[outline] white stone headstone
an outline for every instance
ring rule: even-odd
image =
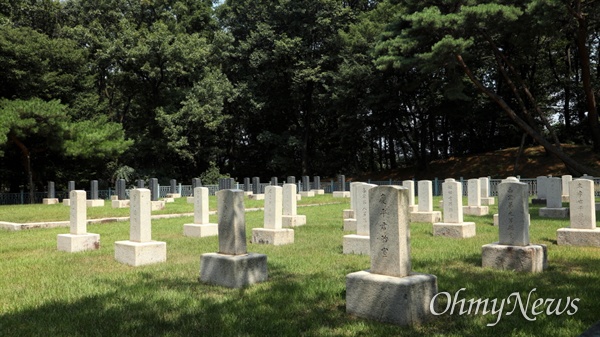
[[[350,184],[350,199],[351,209],[355,211],[356,213],[357,207],[357,203],[358,199],[357,194],[356,196],[357,191],[356,187],[364,183],[360,182],[353,182],[351,183]]]
[[[86,192],[81,190],[73,190],[69,193],[70,205],[70,234],[79,235],[86,234],[87,230],[87,211],[86,196]]]
[[[409,196],[408,203],[409,206],[414,206],[415,204],[415,200],[414,195],[415,197],[414,188],[414,181],[412,180],[405,180],[402,182],[402,186],[408,189]]]
[[[370,189],[369,194],[370,240],[371,273],[399,277],[404,277],[409,275],[411,271],[410,250],[410,240],[409,227],[410,221],[408,209],[408,189],[397,186],[378,186]]]
[[[595,202],[594,193],[594,183],[592,180],[584,179],[574,179],[570,185],[570,227],[578,229],[596,229],[596,224]]]
[[[445,223],[463,223],[462,191],[462,184],[459,182],[457,182],[453,179],[446,179],[442,184],[444,205],[443,203],[443,218]]]
[[[489,178],[487,177],[481,177],[479,178],[480,186],[480,197],[483,198],[487,198],[490,196],[489,191]]]
[[[264,228],[273,229],[282,229],[282,187],[278,186],[268,186],[265,188],[264,215]]]
[[[478,179],[469,179],[468,182],[468,206],[481,206],[481,197],[480,180]]]
[[[418,212],[433,212],[433,203],[432,182],[429,180],[422,180],[418,182]]]
[[[570,183],[572,180],[572,176],[570,175],[564,175],[561,177],[562,187],[562,195],[569,196]]]
[[[283,208],[282,215],[293,216],[297,215],[297,186],[294,184],[284,184],[282,190],[282,198]]]
[[[209,192],[208,188],[204,187],[195,187],[194,190],[194,224],[209,224]]]
[[[546,199],[547,197],[547,183],[548,177],[546,176],[539,176],[536,178],[537,192],[537,197],[540,199]]]
[[[562,208],[562,182],[561,178],[555,177],[548,177],[546,183],[546,207],[551,208]]]
[[[498,185],[499,211],[499,244],[504,245],[525,246],[529,245],[529,188],[527,184],[518,182],[503,182]]]
[[[137,242],[147,242],[151,241],[151,197],[149,189],[133,189],[130,193],[130,241]]]
[[[368,236],[370,231],[369,220],[369,190],[377,186],[373,184],[362,183],[354,187],[356,190],[356,206],[357,208],[355,212],[356,220],[357,231],[357,235],[363,235]]]

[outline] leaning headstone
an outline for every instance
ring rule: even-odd
[[[433,224],[433,236],[443,236],[457,238],[466,238],[475,236],[476,232],[476,226],[474,222],[464,222],[463,218],[462,193],[462,184],[452,179],[447,179],[442,184],[444,205],[443,203],[443,222],[438,222]]]
[[[75,190],[75,181],[69,181],[68,184],[68,194],[70,197],[70,192],[74,190]],[[70,206],[70,198],[67,198],[63,199],[63,205],[68,206]]]
[[[562,189],[562,194],[561,196],[562,202],[568,202],[570,201],[569,197],[570,193],[569,194],[570,184],[572,180],[572,176],[570,175],[564,175],[561,177]]]
[[[87,217],[86,192],[84,191],[73,190],[69,193],[70,205],[70,234],[59,234],[57,237],[57,248],[59,251],[72,252],[76,252],[88,250],[95,250],[100,248],[100,234],[87,233]]]
[[[43,204],[45,205],[49,205],[58,204],[59,202],[58,198],[55,197],[55,185],[53,181],[49,181],[48,184],[47,198],[43,198]]]
[[[337,186],[338,190],[337,191],[333,191],[333,197],[336,198],[349,198],[351,194],[350,193],[349,191],[346,191],[346,182],[345,175],[339,175],[338,177],[338,181]]]
[[[325,190],[321,188],[321,183],[320,176],[314,176],[313,178],[313,182],[312,191],[313,191],[315,195],[323,195],[325,194]]]
[[[418,182],[418,207],[416,212],[411,212],[410,215],[411,222],[424,222],[433,223],[441,221],[441,211],[433,211],[433,201],[432,182],[429,180],[422,180]]]
[[[254,228],[252,231],[252,242],[259,244],[282,245],[294,243],[294,233],[293,229],[281,228],[283,227],[282,218],[283,202],[282,187],[278,186],[267,186],[265,190],[264,213],[264,228]]]
[[[205,187],[196,187],[194,190],[194,224],[184,224],[183,231],[184,236],[195,237],[201,237],[214,236],[218,234],[218,227],[216,223],[209,223],[209,190]]]
[[[570,228],[561,228],[557,230],[557,245],[585,246],[600,247],[600,228],[596,228],[595,196],[594,198],[594,181],[587,179],[575,179],[570,184]]]
[[[315,196],[315,192],[311,190],[310,185],[310,177],[308,176],[302,176],[302,190],[299,194],[303,197],[313,197]]]
[[[248,198],[256,200],[264,200],[265,196],[262,192],[261,186],[260,179],[259,177],[253,177],[252,180],[252,194],[248,195]]]
[[[415,194],[414,181],[412,180],[405,180],[401,183],[403,187],[408,189],[409,198],[408,200],[408,204],[409,212],[414,212],[418,210],[418,206],[415,203]]]
[[[547,188],[546,207],[540,208],[539,213],[540,217],[553,218],[567,218],[569,215],[569,208],[563,207],[562,204],[562,179],[557,177],[548,177],[546,187]]]
[[[166,261],[167,257],[166,252],[166,242],[155,241],[151,239],[151,194],[149,189],[132,189],[131,194],[130,221],[130,239],[125,241],[119,241],[115,242],[115,259],[121,263],[133,266],[137,266],[162,262]]]
[[[532,204],[546,204],[547,192],[547,181],[548,177],[546,176],[538,176],[536,179],[536,193],[537,197],[532,199]]]
[[[98,181],[93,179],[90,183],[90,199],[85,203],[87,203],[87,207],[104,207],[105,202],[104,200],[99,198],[98,187]]]
[[[125,208],[130,207],[130,200],[127,199],[126,192],[126,183],[124,179],[117,179],[116,184],[116,186],[117,198],[112,200],[111,202],[112,208]]]
[[[480,177],[479,179],[480,183],[481,197],[480,195],[481,205],[485,206],[494,205],[495,203],[495,198],[490,196],[490,181],[488,177]]]
[[[282,218],[282,227],[286,228],[290,227],[294,227],[301,226],[306,224],[306,215],[297,215],[297,186],[294,184],[284,184],[282,190],[282,200],[283,205]]]
[[[347,254],[366,255],[370,254],[370,245],[369,212],[369,190],[377,186],[378,185],[363,183],[358,183],[350,188],[354,188],[355,194],[352,198],[356,199],[355,204],[356,234],[344,235],[343,240],[343,254]]]
[[[237,190],[222,190],[217,193],[218,212],[219,252],[202,254],[201,258],[200,281],[232,288],[242,288],[249,285],[267,280],[267,256],[263,254],[247,253],[246,242],[244,195],[243,191]]]
[[[166,197],[167,198],[173,198],[173,199],[182,197],[181,196],[181,193],[178,192],[177,185],[177,180],[175,179],[171,179],[170,182],[170,187],[169,192]]]
[[[431,303],[437,292],[437,278],[433,275],[415,273],[411,271],[408,199],[407,189],[396,186],[378,186],[369,190],[370,256],[371,263],[370,270],[351,273],[346,276],[346,312],[360,317],[398,325],[415,325],[423,323],[433,317]]]
[[[499,213],[499,242],[482,246],[482,266],[496,269],[529,272],[541,272],[546,267],[547,259],[546,246],[531,244],[529,237],[529,187],[526,183],[514,182],[503,182],[498,185]]]
[[[463,207],[463,213],[469,215],[481,216],[489,214],[489,206],[482,206],[481,201],[481,196],[480,179],[469,179],[467,185],[468,191],[468,205]]]

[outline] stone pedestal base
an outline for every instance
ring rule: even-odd
[[[166,203],[164,201],[160,200],[158,201],[151,201],[151,211],[154,211],[166,209],[165,208]]]
[[[351,209],[346,209],[344,210],[342,215],[343,219],[355,219],[355,211]]]
[[[348,218],[343,220],[343,230],[346,231],[351,231],[356,232],[357,230],[357,220],[352,218]]]
[[[415,212],[419,211],[418,210],[418,205],[410,205],[409,204],[408,209],[410,213]]]
[[[332,195],[333,195],[333,198],[350,198],[350,192],[348,191],[334,191]]]
[[[247,196],[249,197],[247,198],[254,200],[264,200],[265,197],[264,194],[251,194]]]
[[[125,241],[116,241],[114,246],[115,248],[115,260],[121,263],[133,266],[138,266],[163,262],[165,262],[167,257],[166,253],[166,242],[155,241],[143,242],[135,242],[127,240]]]
[[[87,233],[85,234],[59,234],[57,237],[57,247],[58,251],[72,252],[76,252],[88,250],[96,250],[100,248],[100,234]]]
[[[171,197],[166,197],[161,201],[164,201],[166,203],[174,203],[175,201],[175,199]]]
[[[489,207],[487,206],[463,206],[463,214],[466,215],[470,215],[479,216],[488,215],[489,213]]]
[[[130,200],[111,200],[111,204],[112,208],[126,208],[130,206]]]
[[[112,195],[111,197],[111,201],[114,200],[119,200],[117,195]]]
[[[223,286],[231,288],[242,288],[249,285],[260,282],[264,282],[268,279],[267,266],[267,256],[263,254],[250,253],[245,255],[228,255],[216,253],[207,253],[201,255],[201,261],[199,282]]]
[[[253,194],[253,192],[251,191],[244,191],[244,196],[249,196]]]
[[[494,205],[495,203],[495,198],[493,197],[483,197],[479,200],[481,200],[481,205],[485,206]]]
[[[456,238],[467,238],[472,237],[476,235],[476,226],[474,222],[465,222],[461,223],[433,223],[433,236],[442,236]]]
[[[430,302],[438,292],[437,285],[437,279],[435,275],[413,273],[405,277],[396,277],[374,274],[367,271],[361,271],[346,275],[346,312],[359,317],[399,325],[414,325],[423,323],[434,317],[430,309]]]
[[[86,200],[86,203],[87,207],[104,207],[105,203],[105,200],[101,199],[93,199],[89,200]]]
[[[561,197],[561,201],[564,202],[570,202],[570,198],[569,195],[562,195]]]
[[[512,246],[510,245],[501,245],[497,243],[493,243],[482,246],[482,267],[487,268],[491,268],[503,270],[512,270],[520,272],[541,272],[546,268],[547,262],[547,251],[545,245]]]
[[[314,197],[315,195],[316,194],[312,191],[303,191],[299,192],[300,196],[303,197]]]
[[[544,207],[539,209],[539,215],[540,217],[553,218],[568,218],[569,216],[569,208],[563,208],[565,207],[557,208],[552,208]]]
[[[306,224],[306,216],[304,215],[297,215],[293,216],[283,215],[282,218],[282,227],[288,228],[302,226]]]
[[[69,206],[70,206],[71,202],[70,204],[70,199],[63,199],[62,203],[64,204],[62,205]]]
[[[499,226],[499,216],[498,214],[494,214],[493,217],[493,225],[495,226]],[[530,214],[527,214],[527,216],[529,220],[530,224],[531,223],[530,218]]]
[[[325,194],[325,190],[323,189],[314,189],[310,191],[314,192],[315,195],[323,195]]]
[[[166,196],[166,198],[181,198],[181,194],[179,193],[168,193]]]
[[[557,244],[560,245],[581,246],[600,247],[600,228],[589,229],[563,228],[557,229]]]
[[[208,223],[210,224],[184,224],[183,229],[183,235],[190,237],[199,237],[218,236],[218,224]]]
[[[440,222],[442,217],[441,216],[441,212],[439,211],[426,212],[422,212],[416,211],[418,212],[414,212],[410,213],[410,221],[413,222],[422,222],[431,223]]]
[[[352,235],[345,235],[343,238],[343,254],[366,255],[370,255],[370,236],[362,235],[350,234]]]
[[[43,200],[43,204],[46,205],[52,205],[60,203],[58,198],[44,198]]]
[[[297,201],[301,201],[302,199],[302,195],[300,194],[296,194],[296,199]]]
[[[252,229],[252,243],[260,244],[281,245],[290,244],[294,243],[294,233],[293,229],[279,229],[257,228]]]
[[[187,197],[186,202],[189,204],[193,204],[194,202],[194,198],[193,196],[191,197]]]

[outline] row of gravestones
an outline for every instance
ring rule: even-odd
[[[351,273],[346,276],[346,312],[362,317],[402,325],[418,324],[432,318],[432,301],[437,293],[437,276],[415,273],[411,270],[410,251],[410,235],[409,188],[395,186],[372,186],[364,184],[358,187],[357,195],[362,199],[357,218],[368,219],[368,235],[370,262],[370,270]],[[200,281],[230,287],[242,287],[267,280],[267,255],[247,252],[245,226],[244,192],[236,190],[222,190],[217,193],[219,252],[201,255]],[[482,263],[484,267],[521,270],[526,264],[531,272],[542,271],[547,264],[547,252],[545,246],[529,244],[528,184],[521,183],[515,178],[508,178],[499,185],[499,242],[482,246]],[[132,190],[130,241],[115,241],[115,257],[119,262],[136,265],[136,258],[146,259],[146,263],[166,261],[166,243],[151,240],[150,215],[150,191],[143,189]],[[65,244],[60,242],[76,236],[88,241],[92,247],[99,247],[99,236],[85,232],[85,207],[79,207],[85,200],[84,191],[72,191],[71,198],[76,200],[71,207],[71,234],[59,235],[59,247]],[[279,203],[282,187],[268,187],[265,205],[265,230],[281,230]],[[571,194],[579,196],[576,203],[589,214],[593,206],[593,182],[584,180],[575,180],[571,185]],[[460,185],[448,178],[445,188],[445,206],[457,203],[449,199],[461,196]],[[207,200],[207,190],[195,189],[195,195],[198,199]],[[582,230],[599,235],[598,229],[579,229],[573,221],[571,230]],[[201,222],[208,221],[203,207]],[[295,191],[291,190],[289,199],[294,200]],[[76,193],[83,193],[82,198]]]

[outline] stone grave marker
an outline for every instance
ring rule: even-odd
[[[563,207],[562,204],[562,179],[557,177],[548,177],[546,183],[546,207],[539,208],[539,214],[541,217],[554,218],[567,218],[569,215],[569,208]]]
[[[209,218],[209,189],[205,187],[196,187],[194,190],[194,223],[190,224],[184,224],[183,231],[184,236],[195,237],[201,237],[214,236],[218,234],[218,225],[215,223],[210,223]]]
[[[293,227],[301,226],[306,224],[306,215],[297,215],[297,186],[294,184],[284,184],[282,190],[282,201],[283,205],[282,216],[282,227],[286,228]]]
[[[562,201],[565,202],[569,202],[569,197],[570,183],[572,180],[572,176],[570,175],[564,175],[561,177],[562,189]]]
[[[418,203],[417,212],[410,212],[411,222],[426,222],[433,223],[441,221],[441,211],[433,211],[433,201],[432,182],[429,180],[422,180],[418,182]]]
[[[75,190],[75,181],[68,181],[68,196],[70,196],[70,192],[74,190]],[[68,206],[70,206],[70,197],[63,199],[63,205]]]
[[[55,193],[55,184],[53,181],[49,181],[47,186],[47,198],[43,198],[43,204],[45,205],[49,205],[58,204],[59,202],[58,198],[56,198]]]
[[[415,203],[415,192],[414,181],[412,180],[405,180],[401,183],[403,187],[408,189],[409,198],[408,201],[409,212],[414,212],[418,210],[418,206]]]
[[[72,252],[76,252],[88,250],[95,250],[100,248],[100,234],[87,233],[87,216],[86,193],[85,191],[77,190],[73,190],[69,193],[70,207],[70,234],[59,234],[57,237],[57,248],[59,251]]]
[[[482,206],[481,201],[481,194],[480,179],[469,179],[467,184],[468,188],[468,205],[463,207],[463,213],[469,215],[481,216],[489,214],[489,206]]]
[[[260,179],[259,177],[253,177],[252,180],[252,194],[247,196],[251,199],[258,200],[264,200],[265,196],[262,192],[261,186]]]
[[[442,183],[443,195],[443,222],[438,222],[433,224],[433,236],[443,236],[457,238],[466,238],[475,236],[476,232],[476,226],[474,222],[464,222],[463,213],[462,196],[463,198],[462,187],[462,183],[458,182],[453,179],[449,178]]]
[[[294,233],[293,229],[283,228],[282,215],[283,206],[282,187],[278,186],[267,186],[265,190],[264,215],[264,228],[254,228],[252,231],[252,242],[255,243],[261,244],[282,245],[294,243]]]
[[[488,177],[479,177],[481,192],[481,205],[485,206],[494,205],[495,203],[495,198],[490,196],[490,181]]]
[[[596,218],[594,188],[594,181],[580,178],[571,181],[569,194],[570,200],[570,228],[561,228],[557,230],[557,245],[583,246],[600,247],[600,229],[596,227]]]
[[[377,186],[377,185],[358,182],[351,184],[351,189],[354,189],[354,194],[353,199],[356,200],[354,204],[355,209],[356,227],[356,234],[344,235],[343,240],[343,254],[351,254],[366,255],[370,254],[370,241],[369,237],[370,233],[369,221],[369,190]]]
[[[308,176],[302,176],[302,190],[299,194],[303,197],[313,197],[315,196],[315,192],[310,188],[310,177]]]

